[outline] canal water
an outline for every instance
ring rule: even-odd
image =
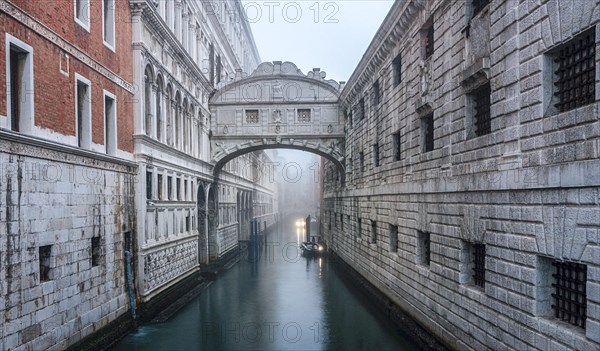
[[[258,259],[243,258],[229,270],[222,272],[212,284],[166,323],[145,325],[119,342],[113,350],[340,350],[418,350],[417,345],[406,335],[391,325],[376,313],[365,298],[339,276],[333,263],[327,258],[306,258],[301,256],[298,248],[299,236],[294,226],[283,226],[284,230],[280,230],[270,233]]]

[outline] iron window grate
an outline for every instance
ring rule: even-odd
[[[398,54],[392,63],[393,67],[393,72],[394,86],[398,86],[401,81],[402,67],[401,55],[399,54]]]
[[[478,88],[473,92],[474,104],[475,104],[474,108],[475,132],[477,136],[488,134],[491,132],[491,115],[490,111],[491,97],[491,89],[490,82],[487,83]]]
[[[298,109],[298,122],[301,123],[307,123],[311,121],[311,110],[309,109]]]
[[[473,247],[473,278],[474,284],[480,287],[484,287],[485,283],[485,256],[486,252],[484,244],[474,244]]]
[[[246,110],[245,114],[246,116],[246,123],[253,124],[258,124],[259,122],[259,111],[257,110]]]
[[[380,165],[380,159],[379,148],[379,144],[377,143],[373,145],[374,159],[374,165],[375,167],[379,167]]]
[[[376,81],[373,85],[373,101],[374,105],[379,105],[381,100],[381,98],[380,94],[381,94],[379,81]]]
[[[593,29],[574,39],[558,50],[555,57],[557,68],[555,72],[557,79],[555,83],[557,100],[555,105],[559,112],[563,112],[595,102],[595,26]]]
[[[361,119],[365,118],[365,103],[364,98],[361,98],[359,101],[359,107],[358,105],[359,113],[359,119]]]
[[[474,17],[484,9],[490,2],[490,0],[472,0],[473,12],[472,17]]]
[[[587,267],[586,265],[570,262],[552,262],[556,269],[554,276],[556,282],[552,285],[555,289],[555,293],[551,294],[555,301],[552,307],[555,312],[555,317],[568,323],[581,327],[585,329],[586,315],[586,289]]]

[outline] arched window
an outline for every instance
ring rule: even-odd
[[[156,103],[156,138],[161,141],[163,137],[163,122],[164,118],[163,104],[164,95],[163,84],[162,76],[158,75],[157,80]]]
[[[153,77],[152,71],[149,65],[145,68],[144,83],[144,109],[143,114],[145,121],[145,131],[146,135],[151,135],[152,125],[152,111],[151,106]]]
[[[188,116],[188,109],[189,109],[187,97],[185,97],[183,101],[181,128],[182,126],[182,143],[181,148],[182,152],[187,150],[188,140],[188,128],[187,124]]]

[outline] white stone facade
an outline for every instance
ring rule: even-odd
[[[346,183],[342,183],[331,163],[326,168],[324,227],[331,249],[427,329],[454,350],[596,350],[600,348],[600,126],[598,110],[598,50],[591,59],[591,101],[559,113],[555,93],[557,51],[595,37],[589,51],[598,46],[599,5],[592,1],[493,1],[475,12],[473,1],[412,1],[396,2],[341,95],[341,108],[346,111]],[[554,263],[578,264],[587,270],[577,279],[585,289],[585,328],[555,317]],[[489,81],[490,131],[481,131],[474,98]],[[474,279],[475,256],[483,257],[484,279],[479,285]],[[426,116],[434,113],[431,140]],[[475,247],[484,247],[484,255],[475,254]]]

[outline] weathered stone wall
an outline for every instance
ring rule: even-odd
[[[468,350],[559,349],[597,350],[600,346],[600,125],[596,102],[560,113],[554,109],[553,51],[590,27],[597,32],[599,8],[593,1],[493,1],[473,18],[471,2],[437,1],[409,1],[396,3],[341,96],[342,107],[346,112],[346,184],[336,179],[334,165],[326,165],[324,226],[329,246],[349,264],[451,348]],[[553,317],[552,261],[580,263],[586,266],[586,328],[574,326]],[[491,133],[476,136],[470,95],[488,80],[491,85]],[[473,284],[473,244],[485,244],[485,282],[483,288]],[[434,114],[433,150],[425,152],[425,130],[421,119],[430,113]],[[426,59],[424,43],[428,17],[432,16],[434,32],[433,55]],[[430,263],[425,260],[423,233],[429,233]],[[401,80],[396,81],[394,59],[401,58]],[[365,100],[365,117],[360,119],[359,99]],[[399,158],[396,147],[395,132],[400,136]],[[391,234],[397,225],[397,245]],[[374,145],[380,152],[377,166]],[[598,53],[594,75],[598,77]],[[381,90],[375,99],[377,81]]]
[[[0,223],[0,314],[2,321],[0,332],[0,348],[5,351],[19,347],[35,349],[64,349],[111,322],[128,310],[124,266],[124,237],[134,228],[133,191],[135,164],[111,160],[93,153],[3,132],[0,147]],[[44,247],[50,247],[48,259],[40,257]],[[98,240],[97,249],[93,249],[93,240]],[[41,270],[47,272],[44,277]]]

